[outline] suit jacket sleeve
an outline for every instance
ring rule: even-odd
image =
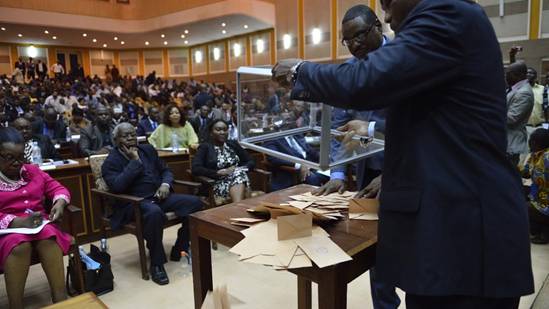
[[[92,150],[92,146],[91,135],[93,131],[93,127],[89,127],[87,128],[81,130],[81,131],[79,143],[79,147],[82,154],[87,157],[93,155],[97,153],[97,151]]]
[[[214,179],[219,179],[222,177],[217,174],[217,169],[212,169],[208,168],[207,164],[208,160],[208,156],[210,156],[210,145],[206,143],[200,145],[195,156],[193,158],[191,165],[192,174],[195,176],[203,176]]]
[[[533,107],[534,101],[533,93],[523,92],[518,91],[514,96],[508,108],[507,115],[507,126],[512,129],[515,129],[525,123],[530,116]]]
[[[297,80],[292,92],[292,99],[316,102],[323,102],[333,106],[365,110],[377,109],[400,103],[409,102],[409,98],[451,81],[460,75],[462,58],[466,56],[463,52],[463,33],[468,17],[460,16],[460,12],[445,5],[433,5],[431,9],[418,13],[415,19],[407,21],[403,31],[398,34],[396,38],[379,49],[369,54],[368,58],[351,64],[347,63],[336,65],[324,65],[306,62],[300,67]]]
[[[52,159],[56,161],[62,159],[49,138],[42,138],[43,142],[44,151],[43,152],[43,157],[45,158]]]
[[[130,160],[128,164],[124,166],[124,163],[114,157],[111,152],[102,165],[102,175],[111,192],[116,193],[124,193],[130,191],[127,189],[131,186],[135,179],[141,175],[143,168],[141,161],[137,160]],[[112,151],[119,151],[113,149]]]
[[[287,166],[293,167],[296,165],[295,164],[289,161],[285,160],[275,157],[271,156],[267,156],[267,159],[270,164],[274,167]],[[279,140],[273,140],[265,142],[264,147],[278,152],[285,153],[281,147],[280,146],[281,141]]]
[[[137,131],[136,132],[138,136],[145,136],[146,134],[146,130],[142,122],[144,120],[142,120],[138,123],[137,127]]]
[[[161,175],[161,183],[166,183],[170,185],[170,187],[172,187],[174,179],[173,173],[172,173],[170,169],[164,161],[159,157],[157,152],[153,147],[149,145],[145,145],[144,150],[148,152],[147,153],[154,158],[154,162],[156,162],[157,168]]]

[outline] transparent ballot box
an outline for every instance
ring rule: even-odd
[[[237,86],[237,118],[238,140],[242,146],[291,163],[297,163],[318,170],[325,171],[337,166],[348,164],[374,155],[384,150],[384,141],[379,138],[364,136],[344,134],[332,126],[332,113],[334,108],[325,104],[290,100],[290,89],[281,87],[276,83],[271,81],[271,68],[241,67],[237,70],[236,82]]]

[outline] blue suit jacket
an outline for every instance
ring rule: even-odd
[[[293,186],[293,177],[291,173],[280,169],[277,167],[286,166],[295,167],[295,163],[274,157],[268,156],[267,158],[269,162],[273,167],[272,172],[271,188],[274,191]],[[271,140],[264,143],[264,147],[274,150],[278,152],[298,157],[302,157],[302,154],[290,146],[290,144],[283,138]],[[306,158],[304,159],[314,162],[318,162],[319,158],[319,154],[307,145],[303,137],[295,137],[297,142],[303,149],[306,153]]]
[[[140,136],[144,136],[148,133],[152,133],[154,131],[148,117],[144,117],[144,118],[140,120],[137,126],[137,135]],[[157,122],[157,126],[159,125]]]
[[[496,297],[515,297],[533,292],[527,212],[519,175],[506,158],[506,105],[504,75],[500,48],[492,26],[481,6],[466,0],[422,0],[403,22],[395,39],[369,55],[368,59],[353,64],[325,65],[306,63],[300,67],[296,84],[292,92],[293,99],[328,103],[335,106],[363,110],[387,108],[385,159],[383,173],[376,269],[379,281],[398,286],[408,293],[423,295],[466,295]]]
[[[138,197],[147,198],[152,198],[162,183],[166,183],[171,186],[173,182],[173,174],[164,162],[159,157],[156,150],[150,144],[138,145],[138,151],[140,160],[129,160],[122,155],[118,148],[114,148],[109,154],[102,166],[102,175],[111,192],[116,193],[133,195]],[[111,225],[115,229],[126,223],[131,219],[132,209],[132,205],[116,205],[113,209],[113,214],[111,218]]]

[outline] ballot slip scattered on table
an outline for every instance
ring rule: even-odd
[[[336,244],[331,239],[324,237],[311,236],[306,238],[294,239],[297,244],[305,253],[319,268],[323,268],[329,266],[352,260],[352,258]]]

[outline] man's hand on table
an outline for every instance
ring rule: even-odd
[[[340,194],[344,193],[346,190],[346,185],[344,181],[340,179],[332,179],[317,189],[313,190],[312,194],[317,196],[322,195],[327,195],[332,193],[337,192]]]
[[[382,174],[372,180],[365,188],[358,192],[355,196],[355,198],[376,198],[380,191],[381,187]]]

